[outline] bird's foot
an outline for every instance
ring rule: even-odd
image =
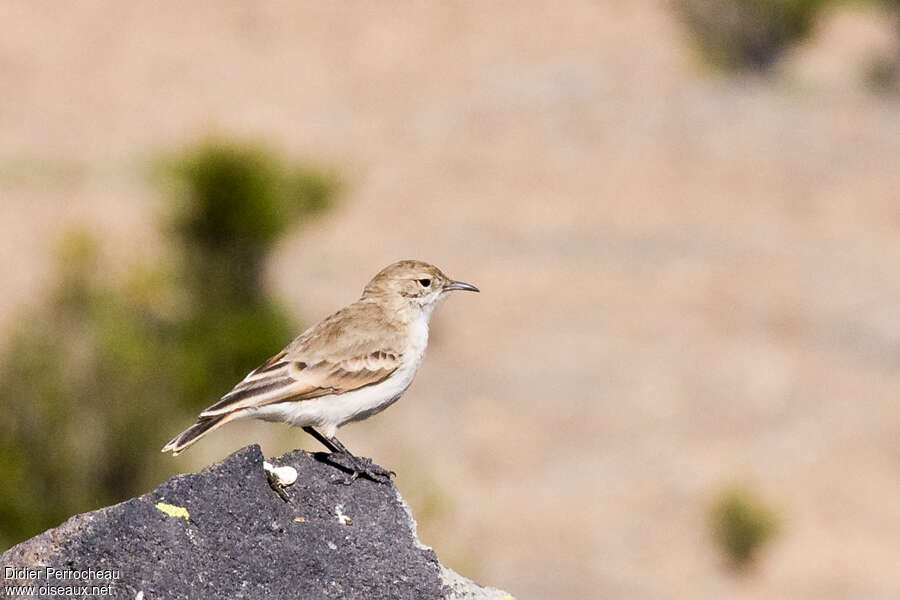
[[[396,476],[395,472],[384,468],[376,464],[369,459],[364,459],[356,458],[356,464],[350,477],[344,481],[344,485],[350,485],[355,480],[361,476],[371,480],[377,483],[390,483],[392,477]]]
[[[374,463],[371,459],[340,453],[333,453],[330,457],[344,469],[351,472],[350,476],[342,481],[346,485],[350,485],[357,479],[361,477],[368,479],[377,483],[389,483],[391,478],[397,474],[390,470],[384,468]]]

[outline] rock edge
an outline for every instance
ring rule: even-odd
[[[298,470],[298,481],[288,489],[292,500],[284,502],[267,484],[260,447],[253,444],[199,473],[174,476],[151,492],[121,503],[72,517],[63,524],[15,546],[0,555],[0,564],[4,569],[3,586],[54,586],[64,590],[44,591],[57,597],[85,597],[83,586],[98,586],[93,595],[103,595],[102,587],[120,598],[188,600],[230,598],[294,598],[512,600],[511,595],[496,589],[483,587],[440,565],[435,552],[418,540],[412,512],[393,485],[360,480],[349,486],[339,484],[347,475],[325,460],[327,455],[295,451],[269,462]]]

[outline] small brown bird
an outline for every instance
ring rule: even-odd
[[[367,284],[359,300],[324,319],[295,338],[287,347],[250,373],[228,393],[201,413],[196,423],[170,441],[162,450],[176,455],[214,429],[234,420],[253,418],[301,427],[331,451],[347,458],[353,471],[348,483],[363,475],[378,482],[386,479],[390,472],[353,456],[335,436],[337,429],[348,422],[361,420],[380,412],[397,400],[410,385],[421,363],[428,340],[428,325],[433,310],[446,293],[455,290],[479,291],[475,286],[448,278],[436,267],[420,261],[403,260],[386,267]]]

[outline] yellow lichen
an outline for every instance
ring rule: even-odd
[[[190,517],[189,513],[186,508],[169,504],[163,502],[159,502],[155,505],[156,508],[170,517],[177,518],[183,518],[187,521]]]

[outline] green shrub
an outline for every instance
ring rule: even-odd
[[[774,64],[784,51],[807,36],[818,13],[827,0],[676,0],[674,5],[681,19],[689,29],[706,59],[715,66],[727,70],[766,70]]]
[[[775,512],[754,494],[745,488],[734,486],[722,491],[711,506],[710,518],[713,537],[717,545],[731,566],[737,568],[744,568],[751,564],[760,551],[774,536],[778,530],[778,520]]]

